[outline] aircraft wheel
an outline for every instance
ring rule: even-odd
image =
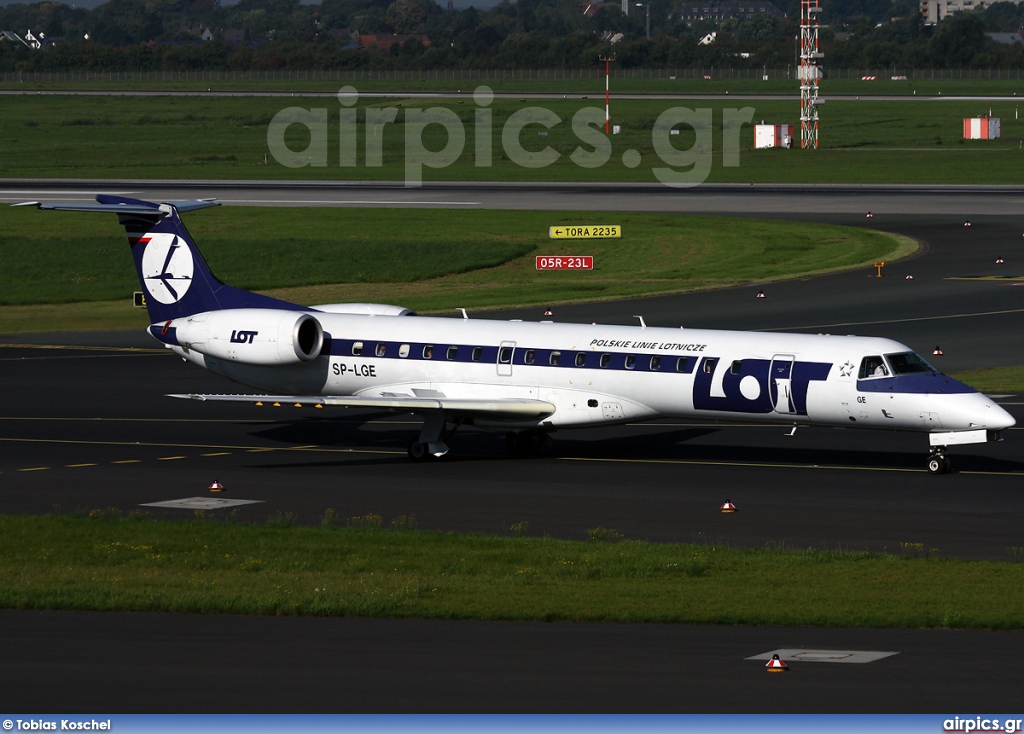
[[[547,431],[539,430],[526,430],[519,432],[510,432],[506,434],[505,441],[507,450],[514,456],[537,456],[551,445],[551,439]]]
[[[426,444],[413,440],[408,444],[407,452],[410,458],[415,461],[420,462],[424,461],[430,458],[430,456]]]
[[[949,472],[951,468],[951,462],[949,458],[943,454],[934,454],[929,457],[927,464],[928,471],[933,474],[944,474]]]
[[[523,454],[523,445],[520,438],[520,434],[513,431],[511,431],[505,434],[505,447],[509,454],[513,456],[519,456]]]
[[[531,455],[538,455],[546,451],[551,448],[553,441],[548,432],[543,430],[531,430],[524,433],[523,439],[527,448],[527,452]]]

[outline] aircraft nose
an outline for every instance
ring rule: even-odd
[[[992,404],[987,410],[985,416],[985,424],[988,429],[993,430],[1000,430],[1009,428],[1015,425],[1016,421],[1013,416],[1000,406]]]

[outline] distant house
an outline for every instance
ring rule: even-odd
[[[367,49],[375,47],[381,50],[388,50],[394,45],[402,45],[407,41],[413,39],[419,40],[424,46],[429,47],[431,43],[428,35],[401,35],[393,34],[389,35],[384,34],[380,35],[359,35],[360,47]]]
[[[997,43],[1009,45],[1024,44],[1024,38],[1019,30],[1018,32],[1006,33],[991,32],[985,34],[987,37]]]
[[[987,8],[999,0],[920,0],[919,10],[926,25],[934,25],[949,15],[961,11],[968,11]],[[1018,5],[1022,0],[1008,0]]]
[[[673,13],[674,20],[686,22],[707,21],[720,22],[731,19],[741,19],[761,14],[770,14],[781,18],[786,15],[771,2],[760,2],[738,1],[736,2],[682,2]]]
[[[200,37],[202,41],[207,42],[214,40],[214,35],[212,31],[208,28],[203,28]]]
[[[12,31],[0,31],[0,42],[4,42],[21,43],[22,45],[29,46],[29,43],[16,33]]]

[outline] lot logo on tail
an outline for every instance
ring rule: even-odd
[[[194,271],[194,260],[190,249],[177,235],[170,233],[152,233],[139,241],[146,247],[142,260],[143,282],[150,296],[160,303],[165,304],[177,303],[183,298],[191,285]]]

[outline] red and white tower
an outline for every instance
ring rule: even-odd
[[[802,149],[818,149],[818,83],[821,73],[819,64],[823,56],[819,47],[819,16],[821,11],[820,0],[801,0],[800,51],[800,65],[798,70],[801,94],[800,134]]]

